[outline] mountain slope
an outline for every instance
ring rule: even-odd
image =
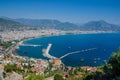
[[[14,21],[1,18],[0,19],[0,30],[12,30],[17,29],[21,27],[24,27],[24,25],[18,22],[16,22]]]
[[[78,26],[75,24],[67,22],[61,22],[57,20],[47,19],[24,19],[20,18],[22,19],[14,19],[14,20],[23,24],[35,27],[47,28],[54,29],[67,30],[72,30],[77,28],[78,30]]]
[[[98,21],[92,21],[85,24],[80,27],[81,30],[93,30],[106,31],[120,31],[120,26],[108,23],[102,20]]]
[[[120,33],[120,26],[112,24],[109,23],[102,20],[98,21],[92,21],[82,25],[79,25],[68,22],[62,22],[57,20],[47,19],[23,19],[25,18],[13,19],[4,17],[4,19],[2,18],[0,18],[0,29],[4,29],[7,28],[5,29],[13,28],[13,29],[17,27],[17,28],[19,27],[23,27],[25,25],[29,26],[33,28],[34,28],[38,29],[37,28],[47,29],[51,29],[66,30],[79,30],[90,31],[94,30],[95,31],[119,31]]]
[[[16,21],[26,25],[35,26],[44,26],[46,27],[51,26],[49,27],[53,26],[57,26],[56,25],[61,23],[61,22],[57,20],[43,19],[27,19],[21,18],[19,19],[13,19]]]

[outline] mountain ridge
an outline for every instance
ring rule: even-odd
[[[27,19],[23,18],[13,19],[5,17],[1,17],[3,18],[0,18],[1,19],[12,21],[16,23],[21,24],[21,26],[25,26],[24,25],[31,27],[46,29],[51,29],[66,30],[79,30],[90,31],[94,30],[95,31],[120,31],[120,26],[118,25],[112,24],[107,22],[103,20],[95,21],[91,21],[86,23],[82,25],[78,25],[73,23],[67,22],[62,22],[58,20],[52,19]]]
[[[0,31],[3,30],[10,30],[19,29],[20,27],[24,27],[26,26],[18,22],[16,22],[12,20],[1,18],[0,19]]]

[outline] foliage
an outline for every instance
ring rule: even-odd
[[[3,78],[5,78],[6,77],[6,73],[4,71],[3,73]]]
[[[19,68],[17,68],[16,64],[12,65],[11,64],[7,64],[4,68],[4,69],[6,72],[10,72],[14,71],[20,73],[24,71]]]
[[[118,79],[120,76],[120,47],[119,47],[117,52],[114,52],[111,56],[108,63],[110,64],[108,64],[97,68],[100,70],[100,68],[102,72],[98,71],[99,72],[92,73],[86,76],[84,80],[104,80],[102,79],[107,80],[120,80],[120,79]]]
[[[64,80],[62,76],[58,74],[57,73],[54,77],[54,80]]]
[[[51,70],[53,66],[52,63],[49,62],[49,70]]]
[[[96,73],[92,73],[86,76],[84,80],[103,80],[101,76],[102,76],[102,73],[100,72],[94,72]]]
[[[28,76],[25,80],[45,80],[45,77],[41,75],[37,75],[34,73],[33,73],[29,75]]]
[[[7,64],[4,68],[5,71],[8,72],[16,71],[17,67],[16,69],[16,65]]]
[[[4,42],[0,43],[0,46],[4,46],[2,47],[7,48],[11,46],[12,44],[12,42],[10,41],[6,42]]]
[[[120,47],[119,47],[117,52],[114,52],[111,57],[110,56],[109,62],[112,67],[112,71],[114,75],[119,76],[120,76]]]

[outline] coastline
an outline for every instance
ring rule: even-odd
[[[57,34],[46,34],[45,32],[44,34],[38,36],[24,37],[23,39],[20,39],[18,43],[16,43],[16,45],[11,49],[8,51],[10,53],[12,52],[12,50],[14,50],[17,49],[17,47],[19,47],[21,42],[24,42],[24,41],[31,40],[31,39],[35,39],[35,38],[41,38],[41,37],[60,36],[60,35],[69,35],[69,34],[104,34],[104,33],[118,33],[118,32],[111,32],[111,31],[105,32],[105,31],[98,31],[96,32],[96,31],[91,31],[90,32],[88,31],[88,32],[85,31],[86,32],[82,31],[82,33],[81,33],[81,31],[80,32],[76,32],[76,31],[66,31],[66,32],[63,31],[63,32],[61,32],[58,34],[58,33]],[[43,53],[44,56],[47,56],[50,57],[51,55],[49,54],[49,51],[48,54],[46,55]],[[18,54],[16,53],[17,56]],[[54,32],[55,33],[55,32]],[[46,34],[46,35],[45,34]],[[11,52],[10,52],[11,51]]]

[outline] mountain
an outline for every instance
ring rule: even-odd
[[[65,23],[62,23],[56,26],[56,29],[67,30],[78,30],[79,28],[79,26],[75,24],[67,22],[63,22]]]
[[[22,27],[24,27],[24,25],[18,22],[17,22],[11,20],[0,18],[0,31],[3,30],[11,30],[18,29]]]
[[[22,18],[18,19],[14,19],[14,21],[16,21],[26,25],[37,27],[35,26],[39,27],[38,26],[48,27],[52,27],[57,25],[61,23],[61,22],[57,20],[43,19],[27,19]]]
[[[46,29],[51,29],[66,30],[79,30],[90,31],[94,30],[95,31],[120,31],[120,26],[112,24],[109,23],[103,20],[95,21],[91,21],[82,25],[80,25],[68,22],[62,22],[57,20],[47,19],[25,19],[23,18],[13,19],[5,17],[1,17],[3,18],[0,18],[0,29],[7,28],[5,29],[9,28],[13,28],[13,29],[15,28],[22,27],[26,25],[34,29],[39,29],[37,28]]]
[[[22,19],[14,19],[14,21],[16,21],[25,25],[28,25],[34,27],[46,28],[55,29],[65,30],[69,30],[78,28],[79,27],[75,24],[67,22],[61,22],[57,20],[47,19],[26,19],[20,18]]]
[[[90,30],[103,31],[120,31],[120,26],[108,23],[108,22],[102,20],[98,21],[91,21],[87,23],[82,25],[78,25],[73,23],[67,22],[61,22],[57,20],[47,19],[26,19],[20,18],[22,19],[16,19],[14,20],[23,24],[35,27],[46,28],[54,29],[67,30],[87,30],[92,31]]]
[[[81,26],[80,27],[81,30],[89,30],[92,31],[90,30],[103,31],[120,31],[120,26],[112,24],[111,24],[102,20],[98,21],[92,21],[85,24]]]

